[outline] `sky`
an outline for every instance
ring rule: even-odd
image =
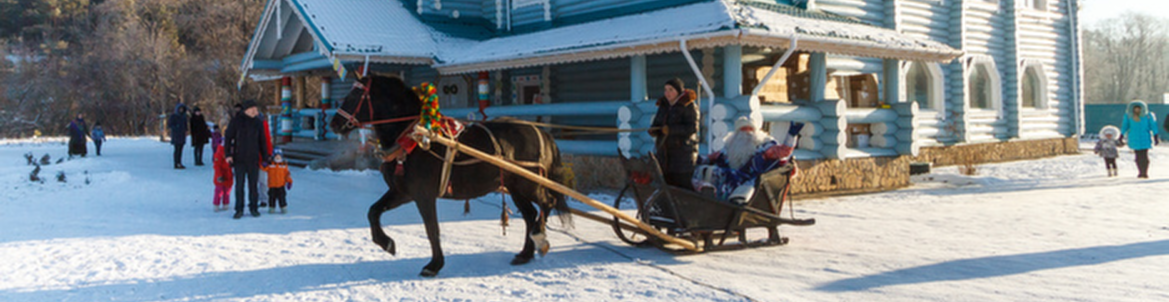
[[[1085,25],[1091,25],[1100,21],[1117,17],[1129,11],[1147,14],[1166,19],[1169,19],[1169,1],[1161,0],[1082,0],[1081,18],[1085,21]]]

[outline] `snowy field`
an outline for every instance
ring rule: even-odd
[[[296,183],[289,195],[289,213],[231,220],[231,211],[212,212],[212,168],[194,166],[188,146],[185,170],[171,170],[171,145],[145,139],[111,139],[100,157],[91,156],[44,167],[45,183],[30,183],[23,153],[61,157],[67,148],[60,142],[0,141],[0,301],[1169,301],[1169,152],[1165,147],[1152,151],[1151,179],[1137,180],[1131,152],[1122,151],[1121,178],[1106,178],[1101,159],[1090,154],[981,166],[978,177],[958,176],[955,168],[941,168],[908,188],[886,193],[797,201],[796,216],[817,218],[816,226],[780,228],[792,241],[786,246],[682,256],[622,244],[608,226],[578,217],[572,230],[552,219],[551,253],[522,267],[507,264],[521,246],[522,221],[516,215],[504,236],[499,225],[500,196],[493,194],[471,202],[472,214],[464,216],[462,200],[439,203],[447,265],[436,279],[417,276],[429,259],[429,247],[415,207],[407,205],[382,216],[388,233],[399,243],[397,256],[386,254],[369,241],[365,210],[386,189],[377,173],[291,170]],[[67,183],[56,182],[58,171],[66,174]],[[594,194],[602,202],[615,197]],[[753,239],[766,235],[756,229]]]

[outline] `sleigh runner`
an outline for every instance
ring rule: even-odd
[[[780,216],[790,188],[790,180],[794,172],[794,164],[790,161],[783,165],[761,175],[756,182],[756,194],[744,205],[735,204],[715,198],[714,194],[696,192],[666,184],[655,157],[651,154],[640,158],[622,158],[622,163],[627,173],[627,182],[612,207],[620,209],[627,192],[632,199],[637,218],[669,235],[683,238],[700,246],[702,250],[709,250],[786,244],[788,239],[779,235],[778,226],[785,224],[804,226],[815,224],[815,219],[784,218]],[[681,251],[665,242],[638,232],[631,232],[621,221],[614,219],[611,223],[616,234],[622,241],[636,246],[653,245],[666,250]],[[766,240],[755,242],[748,241],[746,231],[752,228],[764,228],[769,232]],[[727,237],[736,236],[739,243],[735,245],[724,245]]]

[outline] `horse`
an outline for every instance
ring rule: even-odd
[[[569,209],[564,195],[540,186],[535,182],[507,172],[492,164],[477,160],[465,154],[457,154],[449,167],[449,187],[439,188],[443,181],[441,176],[445,161],[439,157],[455,151],[442,144],[421,145],[397,160],[387,159],[379,168],[389,189],[369,208],[368,217],[373,242],[392,255],[396,254],[395,242],[384,231],[380,223],[381,215],[404,204],[414,201],[422,218],[432,251],[431,261],[419,273],[425,277],[435,277],[444,265],[435,200],[440,197],[451,199],[473,199],[506,188],[523,217],[526,227],[523,249],[510,261],[513,266],[531,262],[537,249],[543,257],[549,248],[545,233],[545,224],[550,210],[555,208],[563,224],[570,225]],[[372,125],[382,151],[393,149],[404,132],[411,131],[423,107],[419,95],[399,78],[376,75],[371,75],[357,80],[332,119],[330,126],[336,133],[344,135],[361,126]],[[564,185],[567,173],[562,164],[558,147],[550,134],[530,124],[518,123],[512,119],[503,118],[484,122],[474,122],[455,138],[458,143],[516,163],[527,163],[526,168],[536,173],[544,173],[551,180]]]

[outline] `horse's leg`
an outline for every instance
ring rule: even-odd
[[[525,264],[531,261],[534,257],[534,253],[538,246],[542,250],[541,254],[545,254],[548,246],[545,234],[543,232],[543,226],[539,223],[538,218],[539,213],[529,197],[513,192],[512,196],[515,204],[524,218],[526,229],[524,239],[524,245],[522,251],[515,256],[511,263],[513,265]]]
[[[399,193],[394,190],[389,190],[376,202],[370,208],[367,214],[371,232],[371,237],[373,242],[392,255],[396,254],[396,246],[394,242],[384,231],[380,222],[381,215],[385,212],[393,209],[409,201],[409,196]]]
[[[423,220],[432,251],[432,260],[423,269],[420,274],[421,276],[428,277],[436,276],[443,267],[445,263],[440,241],[440,234],[439,225],[437,217],[436,202],[435,197],[416,200],[416,204]]]

